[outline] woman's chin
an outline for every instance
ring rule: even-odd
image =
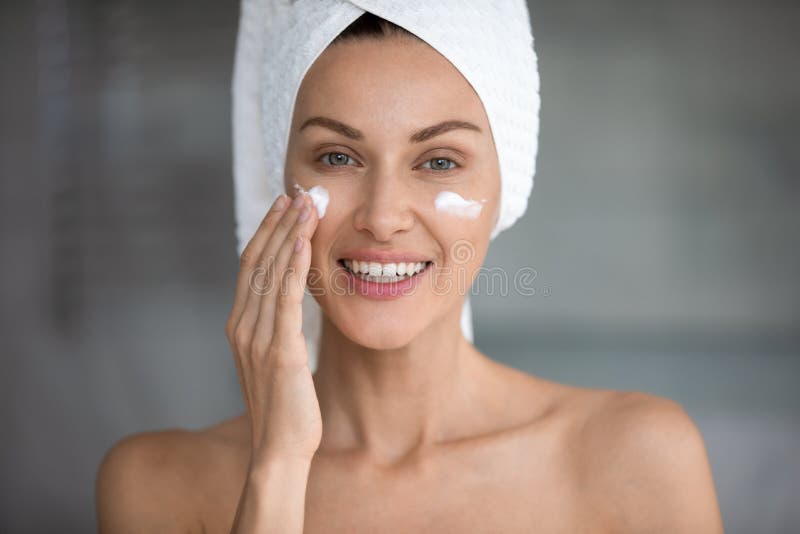
[[[413,324],[405,323],[401,321],[374,318],[368,321],[360,322],[346,321],[346,324],[340,326],[340,330],[353,342],[364,347],[375,350],[388,350],[397,349],[408,345],[418,333]]]

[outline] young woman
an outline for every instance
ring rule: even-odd
[[[695,424],[676,402],[644,393],[579,388],[548,381],[495,362],[466,340],[460,323],[464,293],[454,290],[459,275],[472,281],[483,262],[500,209],[501,177],[496,146],[483,104],[464,76],[432,47],[401,28],[368,13],[330,44],[308,70],[297,93],[285,162],[284,189],[245,248],[226,331],[237,366],[246,410],[242,415],[200,431],[173,430],[135,434],[116,444],[105,458],[96,482],[100,532],[520,532],[619,532],[720,533],[722,524],[703,440]],[[304,290],[311,292],[323,311],[318,369],[311,373],[301,306]],[[479,213],[464,218],[437,209],[434,200],[443,191],[456,191],[461,198],[482,200]],[[305,191],[323,187],[329,199],[324,218]],[[351,272],[355,269],[375,274],[402,271],[389,281]],[[469,247],[468,255],[456,254],[456,244]]]

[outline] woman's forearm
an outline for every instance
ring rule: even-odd
[[[269,534],[273,533],[290,534],[301,534],[303,530],[305,507],[305,497],[311,461],[310,459],[282,458],[273,460],[250,470],[239,502],[231,534]]]

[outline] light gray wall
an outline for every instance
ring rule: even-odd
[[[542,81],[542,130],[537,174],[527,216],[493,242],[486,264],[513,274],[523,268],[535,269],[534,296],[475,294],[476,344],[490,356],[533,373],[568,383],[651,392],[678,400],[694,417],[706,438],[728,533],[789,533],[799,529],[800,399],[795,382],[800,374],[800,256],[796,242],[800,223],[800,74],[799,3],[784,1],[647,3],[623,0],[600,3],[533,1],[531,10]],[[26,2],[0,1],[0,338],[7,369],[0,376],[3,423],[0,532],[86,532],[94,529],[93,480],[102,454],[121,436],[144,430],[170,427],[199,428],[240,412],[237,376],[223,333],[237,267],[233,229],[229,89],[238,9],[230,2],[135,2],[131,0]]]

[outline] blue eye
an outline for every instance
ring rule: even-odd
[[[320,159],[323,159],[328,165],[333,166],[339,166],[346,165],[347,161],[352,159],[347,154],[335,152],[330,152],[322,155]],[[334,155],[334,158],[329,157]]]
[[[423,167],[428,163],[435,162],[437,166],[435,167],[434,166],[426,167],[434,170],[441,171],[445,171],[450,170],[458,165],[453,161],[449,159],[445,158],[434,158],[426,161]],[[442,168],[438,167],[442,162],[448,162],[452,164],[452,165],[446,168]]]

